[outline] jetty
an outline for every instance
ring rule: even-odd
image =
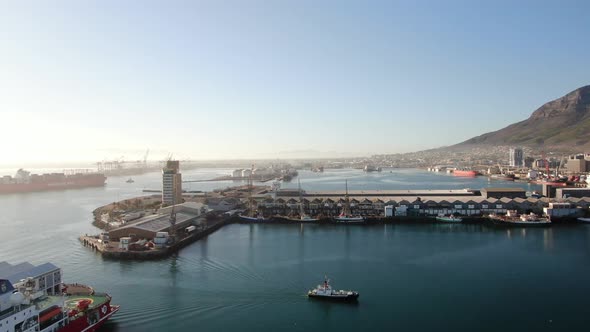
[[[139,239],[127,238],[131,240],[126,243],[122,243],[121,238],[113,240],[105,233],[93,236],[86,235],[78,237],[83,246],[95,251],[100,254],[105,258],[110,259],[135,260],[146,260],[159,259],[167,257],[190,244],[203,238],[213,233],[225,225],[231,222],[228,218],[207,223],[199,228],[195,227],[193,231],[183,233],[179,232],[175,235],[176,239],[159,247],[152,241],[153,246],[149,244],[150,242],[144,239]],[[137,242],[137,245],[132,245]]]

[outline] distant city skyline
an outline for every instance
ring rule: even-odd
[[[0,100],[2,152],[0,165],[125,159],[140,160],[149,147],[152,160],[162,159],[170,153],[182,160],[346,157],[409,152],[451,145],[525,119],[544,103],[589,83],[590,67],[586,65],[590,47],[586,40],[590,3],[582,1],[499,1],[484,3],[469,1],[199,1],[83,2],[75,1],[8,1],[1,4]]]

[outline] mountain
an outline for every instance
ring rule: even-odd
[[[556,99],[545,104],[533,112],[529,118],[523,121],[512,124],[500,130],[483,134],[458,144],[453,147],[461,147],[471,145],[506,145],[536,147],[543,146],[545,150],[549,148],[557,150],[582,152],[590,150],[590,85],[576,89],[560,98]]]

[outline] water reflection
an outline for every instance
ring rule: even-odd
[[[546,251],[550,251],[552,250],[554,246],[553,239],[553,230],[550,228],[548,228],[543,230],[543,246],[545,250]]]
[[[174,290],[176,289],[177,283],[177,278],[179,270],[178,263],[178,254],[174,252],[170,258],[169,270],[171,279],[171,285]]]
[[[170,263],[169,270],[171,274],[171,275],[175,275],[179,270],[178,265],[178,253],[173,253],[171,257],[170,258]]]

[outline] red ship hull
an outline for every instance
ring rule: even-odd
[[[73,176],[69,176],[59,180],[51,181],[24,183],[18,183],[0,184],[0,194],[46,191],[57,190],[76,189],[90,187],[97,187],[105,185],[106,177],[102,174],[84,174],[86,175]]]
[[[69,324],[58,330],[58,332],[94,332],[98,330],[109,318],[119,310],[120,306],[111,306],[110,302],[104,305],[104,313],[102,310],[98,310],[100,317],[95,321],[91,321],[87,316],[83,316],[75,320],[70,322]]]
[[[454,170],[453,173],[454,176],[459,176],[474,177],[478,175],[479,174],[475,171],[471,170]]]

